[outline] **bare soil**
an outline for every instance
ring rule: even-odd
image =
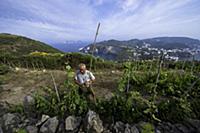
[[[54,87],[52,80],[51,74],[51,72],[54,77],[57,86],[59,88],[64,85],[63,84],[66,79],[66,72],[61,70],[36,70],[22,69],[18,69],[4,75],[0,75],[0,78],[3,83],[0,87],[0,102],[7,102],[11,104],[19,104],[23,102],[23,100],[24,96],[28,95],[32,95],[34,92],[42,90],[42,87]],[[112,96],[112,92],[116,90],[118,82],[122,74],[123,73],[118,71],[104,70],[100,70],[102,71],[98,71],[94,72],[96,79],[95,83],[93,84],[93,88],[97,97],[101,97],[108,99]]]

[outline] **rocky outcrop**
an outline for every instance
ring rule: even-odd
[[[86,132],[91,133],[102,133],[104,129],[103,127],[103,123],[99,117],[98,113],[97,115],[96,112],[89,110],[89,111],[86,116],[84,122],[84,128]]]
[[[122,121],[118,121],[112,124],[108,123],[104,123],[104,127],[103,125],[103,121],[102,121],[97,113],[93,111],[89,110],[85,117],[83,117],[69,116],[64,119],[63,118],[59,119],[55,116],[56,117],[51,117],[47,115],[42,115],[41,119],[36,121],[36,119],[31,118],[27,118],[16,113],[7,113],[0,117],[0,133],[12,133],[18,131],[20,130],[18,129],[23,129],[28,133],[82,133],[200,133],[200,120],[193,120],[191,119],[186,122],[182,123],[176,123],[162,122],[155,124],[150,123],[148,122],[144,122],[142,121],[136,124],[124,123]]]
[[[32,96],[28,95],[26,97],[25,95],[23,102],[24,110],[25,114],[29,117],[35,117],[36,113],[34,111],[33,107],[36,107],[34,106],[35,104],[35,100]]]
[[[70,116],[66,118],[65,121],[65,130],[69,132],[77,132],[80,126],[81,122],[81,117],[78,117]]]
[[[5,114],[4,114],[1,119],[2,123],[1,121],[2,130],[7,133],[11,133],[15,132],[18,127],[18,126],[20,123],[21,122],[20,117],[18,114],[14,114],[9,113]]]
[[[3,133],[3,130],[1,126],[0,129],[0,133]]]
[[[113,132],[116,133],[139,133],[139,131],[135,125],[129,125],[128,123],[126,124],[122,123],[124,122],[118,121],[120,122],[116,122],[113,128]]]
[[[8,112],[8,108],[9,108],[7,104],[5,103],[0,103],[0,117]]]
[[[50,118],[41,126],[40,131],[40,133],[56,133],[56,130],[58,126],[59,122],[58,118],[56,117],[52,117],[54,118]]]
[[[30,108],[35,104],[35,100],[32,96],[28,95],[26,97],[25,95],[23,102],[24,108],[25,110],[29,111]]]

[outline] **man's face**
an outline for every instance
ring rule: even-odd
[[[86,69],[86,67],[85,66],[81,66],[80,69],[80,71],[83,75],[85,73]]]

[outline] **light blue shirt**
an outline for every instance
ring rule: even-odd
[[[91,80],[95,80],[95,78],[92,72],[91,72],[87,70],[86,71],[83,75],[79,70],[76,72],[75,80],[77,80],[80,84],[84,84],[86,82]]]

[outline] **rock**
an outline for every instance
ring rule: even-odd
[[[116,122],[116,124],[114,126],[114,132],[117,133],[139,133],[139,132],[135,125],[131,126],[129,124],[125,124],[119,121],[120,122]]]
[[[113,74],[115,74],[115,71],[113,70],[110,72]]]
[[[159,129],[155,129],[155,133],[162,133]]]
[[[113,128],[114,128],[114,132],[117,133],[124,133],[125,131],[125,126],[123,122],[119,121],[120,122],[116,122],[116,123]]]
[[[157,128],[157,130],[158,130],[162,133],[180,133],[180,131],[175,127],[177,126],[170,124],[172,123],[166,122],[162,122],[164,123],[160,123]]]
[[[65,121],[65,130],[68,131],[73,131],[78,130],[79,127],[81,123],[81,119],[82,118],[78,117],[77,118],[73,116],[70,116],[66,118]]]
[[[25,108],[28,108],[35,104],[35,100],[32,96],[28,95],[24,97],[23,104]]]
[[[21,121],[19,116],[17,115],[19,114],[15,114],[7,113],[8,114],[4,114],[2,118],[2,127],[4,132],[9,133],[15,132],[15,131],[18,127],[18,126]]]
[[[65,127],[65,123],[63,122],[62,121],[59,125],[57,133],[66,133]]]
[[[33,108],[35,104],[35,100],[32,96],[28,95],[29,96],[25,96],[23,101],[24,109],[25,112],[27,116],[34,116],[35,114]]]
[[[50,118],[48,115],[42,115],[42,116],[41,120],[37,123],[36,122],[36,126],[40,126]]]
[[[103,129],[103,124],[99,117],[100,116],[93,111],[89,110],[89,111],[86,116],[84,122],[84,130],[85,128],[86,132],[91,133],[99,133],[103,132],[104,128]]]
[[[129,128],[131,128],[129,124],[126,124],[125,127],[125,131],[123,132],[127,133],[131,133],[131,129]]]
[[[0,102],[0,117],[4,115],[4,114],[8,112],[9,109],[8,104],[2,102],[1,104]]]
[[[0,128],[3,124],[3,119],[4,118],[0,117]]]
[[[37,133],[38,132],[38,128],[35,126],[27,126],[26,129],[27,133]]]
[[[113,133],[109,130],[105,130],[105,131],[102,132],[104,133]]]
[[[187,121],[189,122],[188,123],[196,130],[194,131],[199,133],[200,131],[200,120],[196,120],[191,119]]]
[[[3,130],[0,125],[0,133],[3,133]]]
[[[131,133],[139,133],[139,131],[135,125],[131,126]]]
[[[59,123],[59,119],[58,121],[57,117],[52,117],[54,118],[50,118],[41,126],[40,131],[40,133],[55,133]]]
[[[190,133],[189,129],[185,126],[181,124],[176,124],[174,125],[180,132],[185,133]]]

